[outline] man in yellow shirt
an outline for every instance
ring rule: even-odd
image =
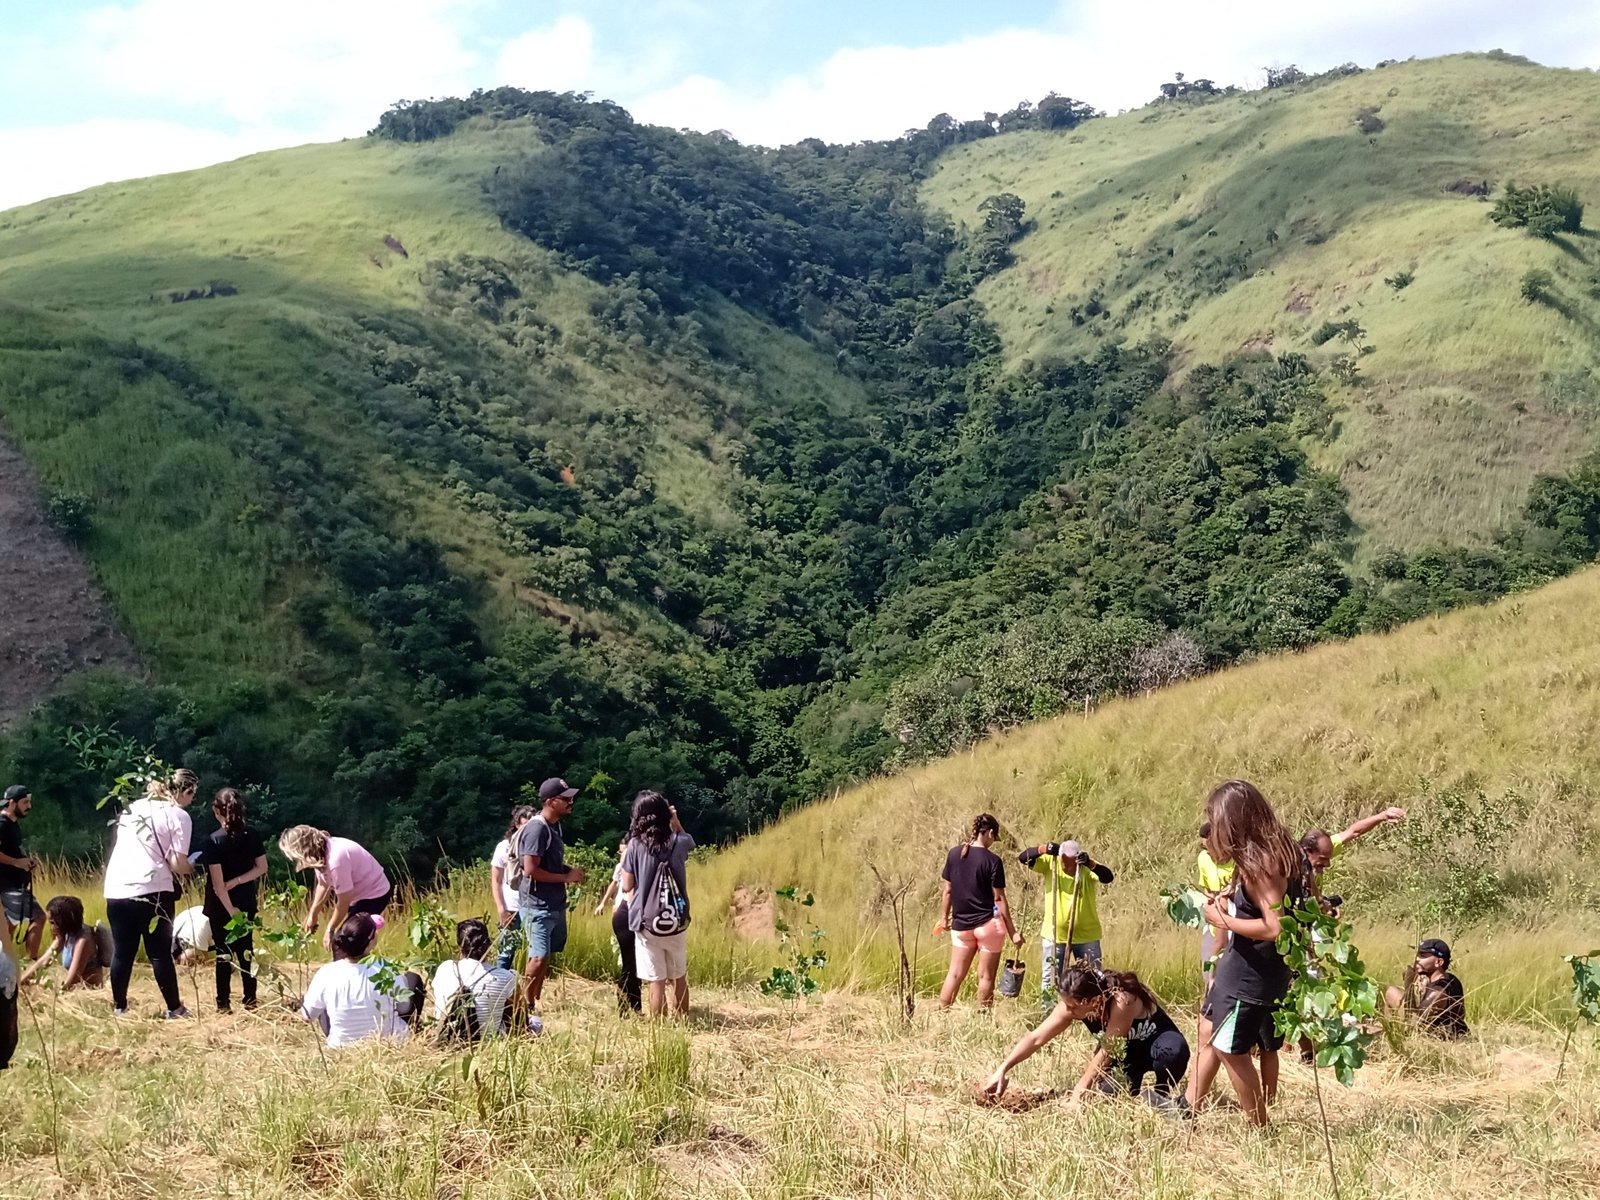
[[[1053,1004],[1056,981],[1069,964],[1067,956],[1098,968],[1101,963],[1101,926],[1097,909],[1098,887],[1113,882],[1113,870],[1096,862],[1073,840],[1025,848],[1018,857],[1023,866],[1045,877],[1044,910],[1041,932],[1042,961],[1041,989],[1046,999]]]
[[[1340,833],[1332,834],[1322,829],[1312,829],[1299,840],[1303,856],[1303,882],[1308,894],[1320,894],[1320,882],[1322,874],[1347,845],[1374,829],[1386,823],[1403,821],[1407,815],[1405,808],[1391,806],[1373,815],[1359,819]]]

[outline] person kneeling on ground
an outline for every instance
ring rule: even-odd
[[[1388,1011],[1412,1013],[1425,1031],[1441,1038],[1454,1039],[1466,1036],[1469,1032],[1464,1013],[1464,990],[1460,980],[1448,970],[1451,957],[1450,947],[1442,939],[1430,938],[1419,944],[1415,961],[1406,970],[1402,987],[1388,987],[1385,993],[1385,1006]]]
[[[440,1023],[440,1040],[474,1041],[506,1033],[508,1003],[516,990],[518,976],[510,969],[485,966],[483,960],[492,950],[490,934],[484,921],[468,919],[457,923],[457,938],[460,958],[439,964],[432,982],[436,1018]]]
[[[646,790],[638,794],[633,805],[628,844],[621,866],[620,886],[629,896],[629,925],[635,934],[637,969],[640,980],[648,985],[650,1018],[663,1017],[668,1005],[667,987],[672,985],[671,1008],[675,1016],[688,1015],[686,931],[691,920],[686,882],[686,862],[695,840],[684,831],[675,808],[658,792]]]
[[[27,984],[58,955],[66,975],[61,986],[64,991],[77,986],[100,987],[103,981],[103,973],[108,964],[94,929],[86,926],[82,901],[74,896],[56,896],[44,907],[53,936],[50,946],[22,975],[20,983]]]
[[[172,957],[179,965],[189,967],[199,962],[202,955],[209,953],[213,949],[212,928],[202,905],[195,905],[181,911],[172,920]]]
[[[1058,1000],[1052,1013],[1033,1031],[1022,1038],[988,1082],[984,1092],[997,1098],[1004,1094],[1010,1069],[1027,1059],[1075,1022],[1081,1021],[1100,1041],[1073,1092],[1070,1104],[1075,1108],[1095,1092],[1139,1094],[1155,1108],[1181,1107],[1181,1098],[1175,1094],[1188,1065],[1190,1050],[1185,1037],[1148,988],[1133,974],[1076,964],[1065,971],[1058,982]],[[1153,1075],[1153,1087],[1143,1089],[1145,1075]]]
[[[425,986],[419,974],[408,971],[395,978],[392,990],[381,989],[375,979],[386,965],[378,961],[365,961],[374,946],[382,920],[364,912],[349,915],[330,935],[335,960],[318,968],[301,1003],[301,1014],[324,1031],[329,1048],[339,1048],[373,1036],[404,1040],[409,1034],[409,1020],[421,1010]]]

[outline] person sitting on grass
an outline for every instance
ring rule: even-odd
[[[949,929],[951,937],[951,962],[938,999],[943,1010],[952,1006],[976,957],[978,965],[977,1004],[985,1009],[991,1005],[1000,958],[1008,938],[1018,948],[1024,943],[1021,935],[1015,930],[1005,892],[1006,883],[1004,862],[989,849],[999,834],[998,820],[986,812],[974,818],[969,841],[950,850],[942,873],[942,914],[934,930],[936,935]]]
[[[301,1016],[321,1028],[332,1050],[375,1036],[403,1041],[409,1034],[410,1018],[420,1011],[425,985],[418,973],[408,971],[398,976],[390,987],[379,986],[386,964],[370,958],[382,920],[364,912],[349,915],[337,929],[329,931],[334,960],[318,968],[300,1005]]]
[[[483,961],[492,949],[490,934],[484,921],[468,918],[457,923],[458,959],[441,963],[432,980],[435,1016],[440,1023],[440,1040],[473,1041],[506,1033],[508,1004],[517,989],[517,975],[508,968],[485,966]]]
[[[57,957],[66,973],[61,990],[69,990],[77,986],[98,987],[102,985],[104,972],[108,964],[102,960],[101,945],[92,928],[86,925],[82,901],[75,896],[56,896],[44,907],[52,933],[52,941],[43,954],[21,976],[20,983],[25,984]]]
[[[279,847],[298,871],[314,869],[315,884],[302,929],[308,934],[317,931],[320,909],[331,900],[334,910],[323,939],[324,945],[330,949],[332,936],[350,914],[382,915],[393,897],[393,887],[379,861],[360,844],[307,825],[298,825],[285,830],[279,837]]]
[[[1056,1007],[1036,1029],[1022,1037],[988,1082],[984,1092],[998,1099],[1004,1093],[1010,1070],[1036,1053],[1073,1023],[1082,1022],[1099,1041],[1074,1090],[1069,1104],[1075,1109],[1095,1093],[1139,1095],[1157,1109],[1182,1107],[1176,1091],[1189,1063],[1190,1049],[1184,1036],[1150,990],[1133,973],[1105,970],[1079,963],[1067,969],[1058,980]],[[1143,1083],[1146,1074],[1153,1077],[1153,1086],[1145,1090]]]
[[[1460,979],[1448,970],[1452,954],[1449,945],[1441,939],[1429,938],[1419,944],[1415,960],[1406,970],[1402,987],[1388,987],[1385,992],[1385,1009],[1393,1014],[1403,1012],[1414,1017],[1424,1031],[1441,1038],[1460,1039],[1470,1032],[1465,1019],[1464,992]]]

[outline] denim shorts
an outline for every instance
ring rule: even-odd
[[[527,945],[527,955],[529,959],[545,959],[563,950],[567,941],[567,910],[541,906],[525,906],[518,910]]]

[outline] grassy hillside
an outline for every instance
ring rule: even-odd
[[[774,887],[793,883],[817,892],[816,923],[830,930],[846,973],[856,964],[870,978],[887,978],[892,936],[873,864],[892,885],[912,884],[908,905],[928,979],[937,973],[945,951],[927,933],[937,915],[938,867],[976,812],[993,811],[1006,831],[1004,850],[1072,836],[1120,873],[1101,904],[1108,962],[1133,964],[1181,996],[1196,989],[1190,936],[1172,929],[1157,894],[1163,884],[1189,880],[1205,794],[1221,778],[1246,778],[1259,785],[1297,832],[1317,824],[1334,830],[1392,803],[1410,807],[1414,830],[1438,821],[1446,792],[1482,790],[1492,804],[1514,791],[1524,806],[1510,818],[1502,857],[1493,862],[1504,903],[1486,922],[1443,919],[1474,1008],[1504,1014],[1561,1008],[1566,996],[1564,953],[1586,952],[1600,930],[1600,895],[1589,870],[1600,828],[1591,798],[1600,784],[1592,743],[1600,721],[1600,647],[1583,633],[1600,610],[1600,572],[1590,571],[1535,592],[1375,636],[1268,660],[1013,732],[951,758],[820,801],[719,856],[693,882],[701,914],[727,906],[726,924],[759,930]],[[1328,889],[1346,894],[1362,946],[1384,974],[1400,971],[1444,879],[1426,871],[1408,891],[1406,834],[1387,826],[1358,844],[1329,871]],[[1036,935],[1038,886],[1021,872],[1013,890]],[[1451,850],[1474,861],[1470,846]]]
[[[1369,540],[1402,548],[1490,533],[1515,513],[1535,473],[1563,469],[1589,448],[1600,397],[1594,298],[1597,263],[1591,235],[1545,243],[1489,224],[1484,199],[1447,190],[1453,184],[1564,182],[1600,205],[1600,119],[1592,73],[1546,69],[1503,57],[1467,56],[1390,65],[1346,78],[1195,103],[1161,102],[1066,133],[1026,133],[965,144],[944,156],[924,195],[957,220],[975,225],[980,201],[1007,191],[1024,199],[1033,230],[1015,247],[1016,265],[979,288],[1014,361],[1087,350],[1112,337],[1169,336],[1191,362],[1212,362],[1244,349],[1329,357],[1352,349],[1340,340],[1315,348],[1309,336],[1327,321],[1359,320],[1373,353],[1359,359],[1360,382],[1345,391],[1338,432],[1323,458],[1351,493],[1351,513]],[[1519,280],[1531,268],[1551,270],[1575,315],[1520,299]],[[1368,108],[1383,127],[1369,135],[1355,121]],[[1402,291],[1385,284],[1404,271],[1415,277]]]

